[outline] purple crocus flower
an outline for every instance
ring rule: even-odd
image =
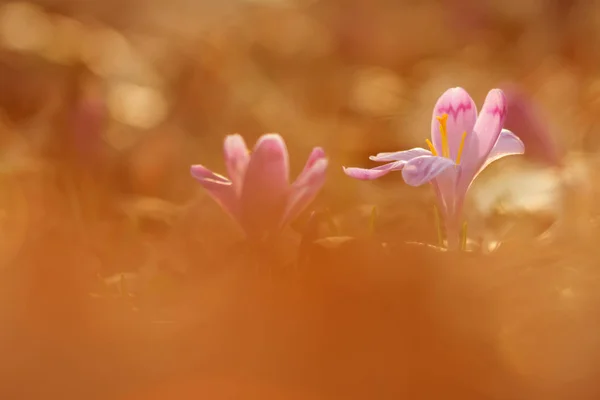
[[[388,163],[371,169],[353,168],[343,168],[346,174],[356,179],[369,180],[381,177],[392,171],[401,171],[405,182],[412,186],[419,186],[425,183],[432,183],[445,223],[449,248],[456,248],[460,240],[461,218],[464,199],[471,184],[478,174],[487,166],[494,161],[509,155],[524,154],[524,146],[520,139],[511,132],[502,128],[507,113],[506,100],[502,90],[492,89],[487,95],[479,117],[474,101],[464,89],[458,87],[447,90],[438,100],[433,111],[431,140],[427,139],[428,149],[418,148],[390,153],[382,153],[369,157],[372,161]]]
[[[280,230],[302,212],[315,197],[325,182],[325,174],[328,162],[323,149],[318,147],[313,149],[303,170],[294,183],[289,184],[289,167],[288,152],[283,138],[277,134],[266,134],[259,138],[251,155],[244,140],[239,134],[226,136],[224,143],[224,155],[229,178],[215,173],[201,165],[192,165],[191,173],[209,193],[238,223],[248,238],[255,240],[263,240]]]

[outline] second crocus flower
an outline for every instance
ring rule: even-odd
[[[290,184],[288,150],[282,137],[277,134],[266,134],[259,138],[251,154],[244,140],[239,134],[226,136],[224,143],[224,152],[225,162],[229,177],[222,176],[201,165],[192,165],[191,173],[208,192],[237,222],[249,239],[261,241],[273,236],[301,213],[317,195],[324,183],[328,161],[322,148],[317,147],[312,150],[303,170],[294,182]]]

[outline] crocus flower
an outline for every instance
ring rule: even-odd
[[[461,219],[465,196],[472,182],[481,171],[492,162],[509,155],[524,154],[524,146],[520,139],[511,132],[502,128],[507,112],[506,100],[502,91],[494,88],[488,94],[478,117],[475,102],[464,89],[458,87],[447,90],[439,99],[434,107],[431,132],[431,140],[427,139],[428,149],[414,148],[409,150],[389,153],[382,153],[369,157],[373,161],[387,163],[371,169],[353,168],[343,168],[346,174],[356,179],[369,180],[379,178],[393,171],[401,171],[405,182],[412,186],[418,186],[428,183],[432,184],[445,222],[448,247],[456,248],[460,241]]]
[[[317,147],[313,149],[303,170],[294,183],[289,184],[289,167],[288,152],[283,138],[277,134],[266,134],[259,138],[255,145],[252,153],[250,153],[243,138],[237,134],[226,136],[224,143],[224,155],[229,178],[215,173],[201,165],[192,165],[191,173],[209,193],[238,223],[250,240],[263,240],[276,233],[301,213],[315,197],[324,183],[328,161],[322,148]]]

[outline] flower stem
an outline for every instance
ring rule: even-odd
[[[378,215],[378,211],[375,205],[372,209],[369,222],[368,232],[369,236],[373,236],[375,234],[376,228],[376,222]]]
[[[449,218],[446,222],[446,234],[447,246],[448,250],[453,251],[459,251],[461,248],[461,227],[457,220]]]
[[[438,242],[439,247],[443,247],[444,243],[444,234],[442,226],[442,221],[439,208],[438,207],[434,205],[434,215],[437,234]]]

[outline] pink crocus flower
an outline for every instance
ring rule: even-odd
[[[251,155],[243,138],[238,134],[226,136],[224,143],[224,156],[229,178],[215,173],[201,165],[192,165],[191,173],[209,193],[237,222],[249,239],[263,240],[277,232],[299,215],[315,197],[325,182],[325,175],[328,162],[323,149],[319,147],[313,149],[303,170],[293,183],[289,184],[289,163],[287,147],[282,137],[277,134],[265,134],[258,139]]]
[[[475,102],[464,89],[458,87],[447,90],[438,100],[434,108],[432,121],[431,140],[427,139],[428,149],[414,148],[409,150],[389,153],[382,153],[369,157],[373,161],[387,163],[371,169],[355,168],[343,168],[346,174],[356,179],[369,180],[379,178],[393,171],[401,171],[405,182],[412,186],[418,186],[428,183],[432,184],[445,222],[447,238],[449,248],[456,248],[460,241],[461,219],[463,205],[467,191],[478,174],[492,162],[506,156],[524,153],[524,145],[518,137],[502,127],[507,113],[506,99],[502,91],[494,88],[488,94],[478,117]]]

